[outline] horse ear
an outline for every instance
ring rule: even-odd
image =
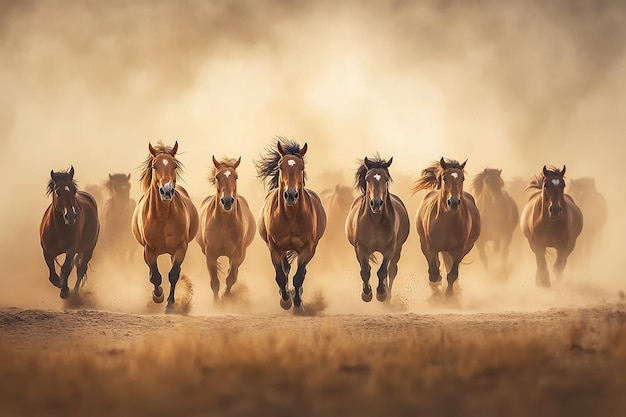
[[[219,166],[219,164],[214,155],[212,155],[212,161],[215,167],[218,168]]]
[[[239,166],[241,162],[241,155],[236,162],[235,162],[233,166],[236,170],[238,166]]]
[[[301,148],[299,153],[302,158],[306,153],[308,149],[308,145],[306,142],[302,148]]]
[[[109,180],[110,180],[114,179],[113,178],[111,174],[110,173],[108,174]]]
[[[285,155],[285,151],[280,141],[281,140],[277,141],[277,148],[280,155],[283,156]]]
[[[498,170],[499,174],[500,175],[501,175],[503,170],[501,169]]]
[[[157,152],[151,144],[149,141],[149,152],[150,152],[152,156],[156,156],[157,154]]]
[[[69,172],[69,175],[72,180],[74,176],[74,171],[75,173],[74,168],[72,164]]]
[[[446,169],[446,165],[447,165],[443,156],[442,156],[439,162],[441,168],[445,170]]]
[[[562,176],[564,176],[566,171],[566,166],[564,165],[562,170],[561,172]]]
[[[130,172],[127,176],[127,180],[129,180],[130,182],[131,176]]]
[[[175,156],[177,152],[178,148],[178,143],[176,140],[175,143],[172,149],[171,154],[173,156]]]
[[[55,179],[54,170],[51,170],[50,173],[51,179],[55,180],[53,179]]]
[[[372,164],[371,163],[367,157],[365,157],[364,160],[363,165],[364,163],[364,165],[368,170],[372,168]]]
[[[463,170],[464,170],[464,168],[467,162],[467,158],[460,166],[460,169]]]
[[[544,165],[543,168],[543,174],[546,178],[548,175],[548,171],[546,165]]]
[[[390,164],[391,165],[393,161],[393,157],[391,157],[386,164],[386,168],[389,168]]]

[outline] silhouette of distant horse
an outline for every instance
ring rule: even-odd
[[[130,196],[130,174],[115,173],[117,174],[109,174],[108,179],[104,184],[104,190],[106,191],[107,197],[101,216],[102,222],[102,230],[99,248],[111,260],[117,263],[123,263],[131,261],[132,257],[136,250],[137,246],[133,236],[131,228],[132,218],[136,203]]]
[[[582,212],[584,217],[584,227],[580,235],[577,240],[577,247],[576,252],[577,258],[585,259],[592,255],[599,238],[603,231],[607,221],[608,215],[607,203],[603,195],[597,190],[594,177],[581,177],[570,180],[569,187],[569,193]]]

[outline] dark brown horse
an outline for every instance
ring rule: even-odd
[[[102,230],[99,247],[101,252],[105,253],[109,259],[117,263],[130,261],[137,247],[132,234],[131,227],[132,217],[136,204],[135,200],[130,198],[130,174],[115,173],[117,174],[109,174],[109,179],[105,182],[103,187],[108,197],[104,205],[101,216],[102,222]]]
[[[577,240],[576,258],[580,259],[587,259],[592,255],[606,224],[608,215],[608,210],[605,197],[597,190],[596,186],[595,179],[591,177],[580,177],[575,179],[571,179],[568,186],[570,195],[579,207],[584,217],[584,228]]]
[[[185,189],[176,183],[182,168],[180,163],[175,157],[178,147],[177,141],[173,147],[167,147],[160,143],[154,147],[149,143],[149,155],[145,161],[140,180],[144,192],[135,209],[132,220],[132,228],[134,236],[144,249],[144,259],[150,270],[150,282],[154,285],[153,298],[154,303],[163,303],[164,293],[161,286],[162,278],[157,266],[157,257],[162,254],[169,254],[172,262],[172,267],[169,273],[170,290],[167,302],[166,312],[173,312],[175,300],[174,295],[176,285],[180,276],[181,265],[186,255],[188,245],[196,236],[199,225],[198,214]]]
[[[565,184],[564,176],[566,167],[561,170],[553,167],[548,168],[544,165],[542,173],[529,183],[528,189],[533,191],[521,215],[521,229],[535,255],[537,264],[536,285],[544,287],[550,287],[550,279],[545,255],[548,247],[556,248],[557,257],[554,267],[554,273],[560,277],[566,265],[568,257],[575,248],[577,238],[580,234],[583,226],[583,216],[581,211],[570,196],[564,192]]]
[[[472,186],[477,206],[481,216],[481,228],[480,235],[476,243],[482,263],[487,269],[488,261],[486,253],[486,242],[493,242],[493,251],[500,254],[501,266],[506,264],[513,233],[519,225],[519,210],[514,200],[504,188],[504,182],[501,176],[502,170],[487,168],[473,179]]]
[[[268,246],[276,275],[276,279],[280,292],[280,304],[283,309],[290,309],[293,301],[294,313],[302,313],[302,287],[305,277],[307,265],[313,257],[318,243],[326,229],[326,215],[319,196],[312,190],[305,188],[305,169],[304,156],[307,150],[307,143],[301,148],[296,142],[280,137],[276,148],[269,149],[266,155],[255,164],[259,178],[267,181],[270,190],[262,206],[258,222],[259,234]],[[297,270],[293,278],[293,297],[287,289],[287,283],[292,261],[297,256]]]
[[[376,251],[383,255],[380,267],[377,272],[378,282],[376,293],[377,300],[382,301],[391,297],[392,286],[398,270],[398,262],[400,258],[402,247],[409,235],[409,217],[405,206],[399,197],[389,192],[389,186],[392,180],[388,169],[392,162],[393,158],[386,161],[377,156],[372,159],[364,158],[355,175],[355,186],[361,194],[352,204],[345,225],[346,236],[354,248],[360,267],[360,274],[363,282],[362,299],[368,303],[372,298],[372,291],[369,283],[371,267],[370,262]]]
[[[435,162],[429,167],[422,171],[422,177],[416,181],[412,191],[415,193],[421,190],[430,190],[424,198],[417,211],[415,222],[422,249],[428,263],[429,282],[433,285],[438,285],[441,281],[439,253],[443,253],[448,271],[446,295],[450,297],[453,293],[453,286],[458,277],[459,264],[470,251],[480,234],[481,226],[481,218],[472,195],[462,190],[465,177],[464,168],[467,161],[462,164],[454,160],[447,160],[442,157],[439,162]]]
[[[45,212],[40,227],[40,240],[45,261],[49,269],[49,280],[55,287],[60,288],[60,297],[64,299],[69,297],[68,277],[75,264],[77,277],[73,291],[76,295],[83,282],[98,239],[99,231],[98,210],[94,198],[86,192],[77,191],[77,186],[74,180],[74,170],[73,165],[68,172],[50,172],[51,178],[48,183],[47,194],[52,196],[52,203]],[[65,254],[65,260],[61,267],[60,278],[55,269],[55,260],[60,254]]]
[[[210,283],[214,298],[214,302],[218,302],[220,285],[218,277],[218,257],[223,256],[228,258],[230,263],[226,279],[225,297],[230,296],[232,287],[237,281],[239,267],[244,261],[247,247],[251,244],[254,237],[256,225],[254,217],[245,198],[237,192],[237,183],[238,175],[236,170],[242,159],[224,159],[218,162],[213,155],[213,166],[209,176],[209,182],[216,187],[215,195],[207,197],[202,203],[200,210],[201,227],[196,239],[206,259],[207,266],[210,276]]]

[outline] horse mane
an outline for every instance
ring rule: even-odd
[[[488,176],[492,175],[497,172],[497,176],[500,177],[499,170],[491,168],[485,168],[482,172],[475,176],[472,182],[472,188],[477,196],[478,195],[482,194],[484,187],[484,181]],[[500,178],[502,185],[504,181]]]
[[[526,191],[533,189],[541,190],[543,188],[543,184],[546,178],[543,171],[533,177],[528,185],[525,190]],[[555,175],[562,176],[562,171],[554,166],[550,165],[546,169],[549,175]]]
[[[444,171],[439,161],[434,161],[426,168],[422,170],[420,178],[414,182],[414,186],[411,190],[412,194],[416,194],[419,190],[437,190],[441,188],[441,177]],[[444,160],[448,167],[449,168],[455,168],[463,170],[460,163],[456,160],[444,158]]]
[[[154,156],[150,152],[145,160],[140,166],[141,171],[142,170],[139,181],[141,185],[143,193],[145,192],[150,188],[152,179],[152,163]],[[164,145],[160,139],[153,147],[158,154],[156,155],[166,153],[173,157],[179,169],[176,170],[177,175],[177,179],[180,179],[180,175],[183,170],[183,166],[173,154],[173,148],[169,146]]]
[[[112,196],[114,188],[114,184],[121,182],[120,179],[124,182],[128,182],[127,177],[127,175],[122,173],[118,173],[114,174],[110,174],[110,177],[102,183],[102,187],[107,195]]]
[[[368,169],[361,160],[359,163],[360,164],[355,174],[355,181],[354,188],[359,191],[363,195],[365,195],[367,190],[366,179],[365,179]],[[374,157],[368,159],[372,169],[381,168],[385,170],[391,182],[392,178],[388,170],[387,165],[388,161],[381,158],[377,152]]]
[[[218,161],[218,165],[221,167],[230,167],[234,169],[237,162],[237,159],[233,158],[224,157]],[[217,167],[214,166],[216,165],[212,165],[209,171],[208,180],[211,185],[215,185],[216,179]]]
[[[77,184],[70,174],[70,170],[64,171],[53,172],[53,176],[57,179],[56,180],[51,178],[48,182],[47,187],[46,194],[47,196],[51,195],[54,190],[55,184],[56,182],[60,182],[67,181],[73,183],[74,187],[79,188]]]
[[[265,155],[262,155],[260,160],[254,162],[257,173],[257,177],[265,182],[270,191],[278,188],[279,184],[279,162],[282,157],[275,145],[273,145],[266,148]],[[290,139],[278,135],[276,138],[281,144],[286,154],[289,154],[299,156],[301,148],[298,143]],[[306,181],[306,172],[303,177]]]

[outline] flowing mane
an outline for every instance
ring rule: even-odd
[[[366,179],[365,179],[368,169],[364,164],[363,161],[359,161],[359,166],[355,174],[355,181],[354,188],[358,190],[362,195],[365,195],[367,190]],[[387,167],[388,161],[381,158],[378,153],[372,158],[368,158],[371,168],[369,169],[385,169],[390,181],[392,181],[392,178],[389,172]]]
[[[543,188],[543,184],[546,178],[542,170],[542,172],[535,176],[530,182],[527,187],[525,191],[533,189],[540,190]],[[553,166],[548,166],[546,169],[549,175],[563,176],[563,174],[561,170]]]
[[[440,161],[434,161],[430,166],[422,170],[421,176],[422,177],[415,181],[413,188],[411,190],[412,194],[416,194],[418,191],[423,190],[439,189],[441,186],[441,177],[444,171],[441,165]],[[455,168],[463,170],[463,168],[457,160],[447,159],[446,157],[445,162],[448,168]]]
[[[274,145],[270,147],[266,148],[266,154],[259,160],[254,162],[257,172],[257,177],[263,180],[270,191],[278,188],[279,182],[279,162],[282,157]],[[289,154],[299,156],[301,149],[299,143],[281,136],[275,138],[280,141],[286,154]],[[306,181],[306,172],[304,178]]]
[[[140,167],[142,171],[140,177],[140,182],[143,192],[146,192],[150,188],[152,180],[152,162],[154,157],[150,152],[144,162]],[[158,154],[167,153],[173,157],[179,169],[176,170],[177,174],[177,179],[180,179],[180,175],[183,170],[183,165],[176,158],[173,152],[173,148],[165,145],[159,140],[157,144],[153,147]]]
[[[486,168],[482,172],[475,176],[472,182],[472,188],[476,195],[482,194],[484,187],[484,182],[486,178],[491,177],[495,177],[499,178],[502,186],[505,185],[500,175],[500,169]]]
[[[230,167],[234,169],[238,161],[237,159],[233,158],[224,157],[217,162],[221,169],[221,167]],[[210,169],[209,171],[208,180],[211,185],[215,185],[216,180],[215,175],[216,177],[217,170],[218,168],[213,165]]]
[[[55,183],[57,182],[61,182],[65,181],[70,182],[74,185],[74,187],[78,188],[76,181],[74,181],[70,172],[71,169],[66,171],[53,172],[54,179],[51,178],[48,182],[47,187],[46,195],[49,196],[54,191]]]

